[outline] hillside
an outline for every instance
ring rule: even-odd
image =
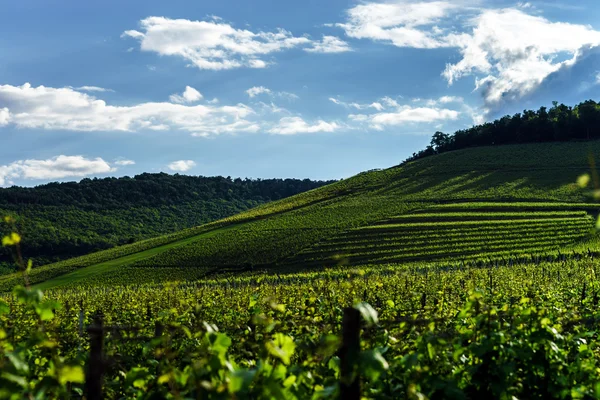
[[[20,232],[24,235],[23,251],[35,260],[36,265],[69,258],[168,233],[199,225],[235,214],[264,203],[285,198],[332,182],[291,179],[242,179],[145,173],[132,177],[93,179],[84,179],[79,182],[51,183],[31,188],[15,187],[0,189],[0,215],[12,215],[18,217]],[[8,264],[13,260],[3,247],[0,251],[0,266]]]
[[[589,155],[600,154],[600,141],[580,143],[547,143],[473,148],[443,153],[384,170],[369,172],[285,199],[266,204],[228,218],[171,234],[34,269],[30,278],[43,289],[59,285],[100,282],[107,283],[139,283],[145,281],[185,280],[211,276],[217,273],[265,270],[278,272],[340,264],[384,264],[401,262],[434,260],[452,248],[451,256],[458,260],[506,257],[516,254],[543,254],[572,248],[590,237],[597,206],[590,203],[589,194],[574,183],[581,174],[589,171]],[[5,290],[20,280],[17,276],[4,276],[0,283]],[[582,246],[595,246],[594,242]]]

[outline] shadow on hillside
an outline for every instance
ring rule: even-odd
[[[549,193],[558,191],[562,188],[575,182],[578,176],[585,172],[585,167],[557,167],[486,169],[460,168],[449,169],[442,166],[430,166],[423,169],[416,163],[403,167],[398,176],[397,181],[389,184],[386,188],[377,192],[377,194],[406,196],[410,197],[418,195],[419,199],[426,200],[430,198],[455,198],[462,193],[466,198],[487,195],[485,197],[513,199],[521,198],[520,191],[525,189],[530,192],[539,192],[539,196],[534,197],[549,198]]]

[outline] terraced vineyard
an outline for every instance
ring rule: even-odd
[[[452,203],[427,207],[408,214],[394,216],[369,225],[345,231],[302,252],[290,259],[286,264],[297,265],[377,264],[427,260],[497,258],[524,253],[537,254],[559,249],[591,236],[593,217],[588,213],[598,209],[596,205],[590,204],[517,203]]]
[[[597,239],[583,242],[600,208],[595,204],[586,204],[593,198],[590,188],[583,189],[576,184],[577,178],[590,171],[589,154],[600,154],[600,141],[581,143],[552,143],[475,148],[449,152],[383,170],[368,171],[338,182],[288,198],[269,203],[225,219],[174,233],[39,267],[35,259],[29,280],[43,288],[83,284],[87,282],[122,284],[205,279],[215,276],[252,272],[287,273],[334,264],[401,264],[405,262],[501,258],[507,255],[576,251],[599,250],[600,243]],[[9,291],[24,280],[15,272],[0,278],[0,291]]]

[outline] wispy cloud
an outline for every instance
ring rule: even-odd
[[[378,101],[367,104],[362,104],[354,102],[349,103],[330,96],[329,100],[335,104],[342,106],[346,108],[351,108],[359,110],[364,110],[369,108],[373,108],[380,111],[385,108],[382,103]]]
[[[289,100],[296,100],[300,97],[293,93],[284,91],[273,91],[267,87],[261,86],[255,86],[246,90],[245,93],[251,98],[261,95],[267,95],[273,97],[278,97]]]
[[[114,90],[106,88],[104,88],[96,86],[87,86],[73,87],[69,86],[69,88],[80,91],[91,92],[114,92]]]
[[[246,90],[247,95],[251,98],[258,96],[256,95],[265,94],[271,94],[272,92],[271,90],[263,86],[256,86]]]
[[[335,36],[323,36],[322,40],[313,42],[312,47],[307,48],[303,49],[308,52],[321,53],[340,53],[345,52],[352,51],[352,49],[348,43]]]
[[[307,122],[302,118],[298,116],[288,117],[281,118],[275,126],[268,131],[271,133],[281,135],[292,135],[302,133],[333,132],[341,128],[341,126],[335,122],[328,122],[321,120],[311,123]]]
[[[136,164],[135,161],[126,159],[121,159],[114,162],[115,165],[124,166],[134,165]]]

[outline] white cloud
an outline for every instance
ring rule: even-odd
[[[595,77],[595,80],[596,84],[600,84],[600,71],[598,72],[597,73]],[[0,125],[1,123],[1,116],[0,118]]]
[[[181,95],[177,94],[172,94],[169,98],[172,103],[176,103],[180,104],[197,102],[203,98],[202,94],[194,88],[190,87],[191,86],[186,86],[185,90]]]
[[[381,103],[377,102],[374,102],[369,105],[369,106],[377,110],[377,111],[381,111],[385,108],[384,107]]]
[[[320,42],[314,42],[312,47],[303,49],[308,52],[323,53],[338,53],[352,51],[350,45],[346,42],[334,36],[324,36]]]
[[[250,98],[254,98],[255,97],[262,94],[267,95],[273,97],[279,97],[290,101],[296,100],[300,97],[296,95],[296,94],[284,91],[279,91],[275,92],[270,89],[263,86],[255,86],[245,91]]]
[[[57,179],[71,177],[81,177],[94,174],[102,174],[116,171],[109,164],[101,158],[89,159],[79,156],[69,156],[61,155],[45,160],[39,160],[33,159],[16,161],[8,165],[0,166],[0,185],[4,185],[14,179],[40,180]]]
[[[465,100],[461,97],[457,96],[443,96],[438,99],[438,102],[444,104],[456,102],[457,103],[461,103]]]
[[[391,98],[387,96],[381,99],[384,105],[391,107],[399,107],[399,106],[398,102],[394,99]]]
[[[335,98],[328,98],[334,103],[345,107],[364,111],[361,113],[353,113],[348,115],[348,119],[354,123],[354,127],[368,128],[378,130],[382,130],[386,127],[418,123],[431,123],[450,120],[456,120],[461,115],[461,111],[442,107],[438,107],[438,103],[457,103],[465,111],[468,107],[462,102],[462,98],[458,97],[444,96],[437,100],[412,99],[411,103],[423,103],[427,106],[417,105],[401,105],[394,99],[386,96],[377,101],[369,104],[347,103]]]
[[[372,40],[401,47],[424,48],[430,49],[443,47],[458,48],[462,57],[457,63],[447,65],[442,74],[449,84],[464,76],[475,75],[476,89],[481,90],[487,107],[492,107],[507,99],[516,99],[535,91],[548,76],[564,66],[573,66],[587,47],[600,45],[600,32],[589,26],[560,22],[554,22],[537,15],[537,10],[532,3],[520,2],[513,8],[495,9],[480,7],[477,0],[448,1],[444,0],[424,0],[418,1],[397,0],[383,3],[367,2],[348,9],[346,21],[334,25],[343,29],[349,37]],[[540,2],[539,6],[554,6],[556,3]]]
[[[263,110],[268,112],[269,113],[274,114],[281,113],[286,114],[290,114],[292,113],[288,110],[282,107],[277,106],[277,105],[272,102],[268,104],[264,102],[258,102],[258,104],[262,109]]]
[[[263,94],[268,94],[272,93],[271,90],[263,86],[254,86],[256,87],[249,88],[246,92],[250,98],[252,98],[258,95]]]
[[[181,57],[199,69],[219,70],[243,67],[260,68],[268,67],[269,61],[265,61],[262,57],[286,49],[309,45],[312,41],[305,37],[296,37],[286,30],[280,29],[274,32],[254,32],[244,29],[237,29],[217,18],[207,21],[195,21],[184,19],[174,19],[152,16],[140,21],[141,31],[131,30],[123,32],[122,37],[130,37],[140,41],[140,47],[142,51],[156,52],[161,55],[176,56]]]
[[[371,126],[376,129],[382,129],[383,126],[396,126],[408,123],[429,123],[441,120],[456,120],[460,113],[455,110],[426,107],[416,107],[404,106],[393,112],[385,112],[369,115],[368,122],[369,120]]]
[[[335,122],[328,122],[320,120],[312,124],[308,123],[300,117],[295,116],[293,117],[285,117],[280,119],[278,124],[269,130],[270,133],[284,135],[292,135],[300,133],[332,132],[342,127]]]
[[[472,34],[467,36],[461,46],[462,59],[457,64],[448,64],[443,74],[450,84],[461,77],[476,74],[482,74],[483,78],[477,78],[477,88],[482,90],[487,104],[495,104],[507,98],[518,98],[535,90],[550,74],[559,70],[562,66],[574,64],[580,51],[588,46],[596,46],[600,44],[600,33],[587,26],[558,22],[552,22],[542,17],[529,15],[518,9],[505,9],[501,10],[486,10],[473,20],[474,26]]]
[[[293,93],[284,91],[280,91],[275,93],[276,96],[283,98],[289,101],[291,101],[299,99],[299,96]]]
[[[196,166],[196,163],[192,160],[178,160],[168,164],[168,168],[173,171],[180,172],[185,172]]]
[[[452,47],[459,38],[454,35],[445,35],[445,30],[439,28],[437,24],[452,12],[461,8],[457,5],[447,1],[427,1],[415,2],[407,0],[401,0],[391,3],[370,3],[360,4],[347,11],[347,22],[335,25],[342,28],[349,37],[386,42],[399,47],[429,48]]]
[[[9,109],[5,107],[4,108],[0,108],[0,127],[6,125],[10,122],[10,118],[11,118]]]
[[[0,85],[0,120],[5,126],[7,122],[21,128],[33,128],[55,130],[90,131],[102,131],[181,130],[200,136],[231,132],[257,132],[260,125],[247,119],[255,113],[253,109],[243,104],[218,106],[212,105],[196,105],[192,106],[165,102],[154,102],[142,103],[130,106],[113,106],[93,96],[69,88],[33,87],[28,83],[21,86]]]
[[[81,91],[94,92],[114,92],[114,90],[100,87],[96,86],[82,86],[76,88],[70,87],[70,88]]]
[[[380,99],[380,101],[373,102],[369,104],[361,104],[356,102],[352,102],[348,103],[332,97],[328,99],[335,104],[340,105],[347,108],[353,108],[359,110],[364,110],[372,108],[378,111],[381,111],[387,107],[385,106],[393,107],[397,107],[398,103],[394,100],[388,97],[384,97]]]
[[[115,164],[120,166],[124,166],[135,165],[135,161],[126,159],[123,159],[115,161]]]

